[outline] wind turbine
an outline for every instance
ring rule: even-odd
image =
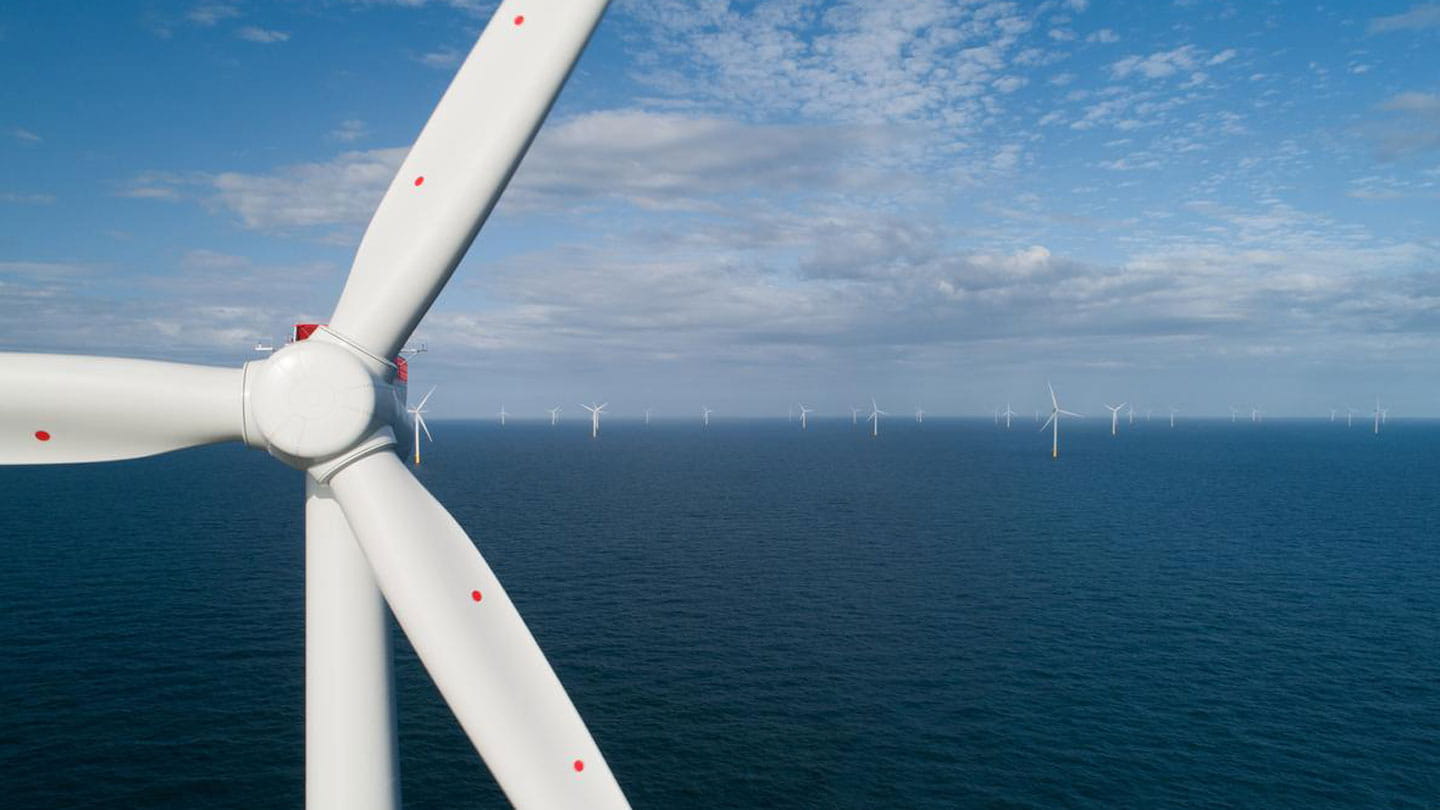
[[[242,442],[306,473],[306,803],[308,808],[395,808],[399,805],[395,706],[387,604],[445,700],[514,808],[628,808],[628,804],[591,735],[511,600],[472,540],[396,454],[396,432],[405,430],[407,373],[398,353],[445,286],[503,191],[607,6],[607,0],[526,0],[521,15],[502,3],[404,159],[365,233],[329,325],[307,325],[305,336],[240,369],[93,356],[0,353],[0,464],[111,462],[222,442]]]
[[[808,414],[814,412],[814,409],[809,408],[802,403],[799,405],[802,430],[807,430],[807,418]]]
[[[504,426],[506,425],[506,420],[509,414],[502,403],[499,413],[498,413],[501,425]]]
[[[1058,404],[1058,400],[1051,384],[1047,382],[1047,386],[1052,400],[1052,410],[1049,417],[1040,430],[1053,425],[1052,458],[1058,458],[1058,433],[1060,416],[1064,415],[1080,418],[1080,414],[1061,409]]]
[[[1134,423],[1135,414],[1135,410],[1133,404],[1131,404],[1128,409],[1128,422],[1131,427]]]
[[[1237,421],[1239,410],[1233,405],[1229,407],[1232,417],[1232,424],[1235,424]]]
[[[794,406],[794,404],[787,405],[787,422],[793,422],[794,416]],[[802,414],[802,423],[803,421],[803,412]]]
[[[1002,414],[1006,420],[1005,425],[1007,429],[1011,428],[1011,418],[1017,415],[1013,410],[1009,402],[1008,401],[1006,407]]]
[[[647,407],[644,412],[644,424],[648,426],[650,423],[653,408]]]
[[[1175,417],[1179,410],[1176,406],[1171,406],[1169,409],[1169,427],[1173,428],[1175,424]]]
[[[1263,417],[1263,411],[1257,406],[1253,406],[1251,416],[1252,422],[1257,424],[1261,422]]]
[[[864,409],[851,406],[852,414],[852,426],[853,426],[858,424],[858,413]]]
[[[872,409],[871,413],[866,420],[872,422],[872,437],[878,437],[878,429],[879,417],[882,415],[888,415],[888,413],[878,408],[876,401],[872,397]]]
[[[547,410],[551,418],[551,426],[556,426],[558,419],[558,415],[562,409],[559,405]]]
[[[1333,423],[1336,421],[1337,409],[1332,407],[1328,410],[1330,410],[1330,422]]]
[[[702,407],[702,417],[704,426],[708,427],[710,422],[710,417],[714,410],[708,407]]]
[[[592,439],[598,437],[598,431],[601,414],[609,403],[603,403],[598,405],[594,405],[592,400],[592,405],[587,405],[581,404],[580,406],[591,413],[592,417]]]
[[[1374,412],[1374,434],[1378,435],[1383,413],[1379,400],[1377,397]]]
[[[923,423],[924,413],[925,413],[922,407],[918,406],[917,405],[915,413],[915,421],[918,423]]]
[[[412,417],[413,453],[414,464],[419,465],[421,461],[420,446],[420,434],[422,429],[427,440],[434,441],[423,418],[426,404],[436,389],[433,385],[417,405],[406,409]]]
[[[1112,437],[1117,436],[1118,422],[1118,415],[1121,409],[1125,408],[1128,403],[1123,402],[1117,406],[1111,406],[1106,403],[1105,407],[1112,412]]]
[[[1348,406],[1346,407],[1347,415],[1347,428],[1352,427],[1353,425],[1353,416],[1357,410],[1353,408]]]

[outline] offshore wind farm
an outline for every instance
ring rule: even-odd
[[[1095,0],[706,0],[162,0],[95,4],[18,3],[0,17],[0,608],[0,766],[7,808],[576,808],[1440,807],[1440,546],[1436,545],[1440,308],[1440,6],[1430,0],[1280,4]]]

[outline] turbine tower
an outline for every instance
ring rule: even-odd
[[[1374,435],[1378,435],[1383,414],[1379,399],[1377,397],[1374,412]]]
[[[500,424],[505,427],[508,414],[502,402],[500,410],[498,414],[500,420]]]
[[[798,404],[800,412],[802,430],[807,430],[807,418],[809,413],[813,413],[814,409],[808,407],[802,403]]]
[[[875,399],[872,397],[872,409],[871,413],[866,420],[872,422],[872,437],[878,437],[878,431],[879,417],[882,415],[888,415],[888,413],[878,408]]]
[[[864,409],[851,406],[852,414],[852,426],[858,425],[858,414]]]
[[[469,535],[403,463],[396,436],[407,430],[407,365],[399,353],[455,271],[508,183],[605,10],[608,0],[529,0],[501,4],[400,165],[366,230],[329,323],[302,325],[293,342],[237,368],[87,356],[0,353],[0,464],[112,462],[223,442],[243,442],[305,473],[305,804],[310,810],[398,808],[398,763],[389,616],[392,612],[425,669],[512,806],[526,810],[565,808],[621,810],[629,806],[595,742],[515,606]]]
[[[1061,409],[1058,404],[1058,399],[1051,384],[1047,382],[1047,386],[1052,400],[1052,410],[1048,419],[1040,429],[1042,431],[1047,427],[1053,426],[1052,451],[1052,459],[1058,459],[1058,434],[1060,418],[1062,415],[1080,418],[1080,414]]]
[[[603,403],[598,405],[594,405],[592,400],[592,405],[587,405],[581,404],[580,406],[591,413],[592,417],[592,439],[597,438],[600,421],[600,416],[604,411],[608,403]]]
[[[918,406],[917,405],[915,413],[915,421],[918,423],[923,423],[923,420],[925,412],[922,407]]]
[[[1005,418],[1005,426],[1007,429],[1011,428],[1011,418],[1017,415],[1013,410],[1009,402],[1008,401],[1006,407],[1002,414]]]
[[[710,423],[710,417],[714,410],[708,407],[702,407],[702,417],[704,426],[708,427]]]
[[[1352,407],[1346,406],[1347,416],[1347,428],[1348,428],[1353,426],[1353,416],[1357,411]]]
[[[1239,410],[1233,405],[1229,407],[1232,418],[1232,424],[1235,424],[1237,421]]]
[[[644,412],[644,424],[648,426],[650,424],[653,408],[647,407]]]
[[[1117,436],[1118,424],[1118,415],[1121,410],[1126,407],[1128,403],[1123,402],[1119,405],[1115,406],[1111,406],[1106,403],[1105,407],[1112,412],[1112,437]]]
[[[1173,428],[1175,424],[1175,417],[1179,410],[1176,406],[1171,406],[1169,409],[1169,427]]]
[[[420,436],[422,429],[426,438],[433,443],[433,439],[423,418],[427,402],[436,389],[432,387],[415,407],[407,407],[407,411],[412,417],[413,453],[414,464],[419,465],[421,461],[420,444]]]
[[[557,406],[547,410],[550,415],[551,419],[550,423],[552,427],[556,425],[558,420],[558,415],[562,410],[560,406]]]

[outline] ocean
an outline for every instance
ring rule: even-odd
[[[585,423],[436,423],[418,475],[471,534],[525,616],[636,808],[1440,808],[1440,423],[1394,420],[1380,433],[1326,421],[1141,421],[1111,439],[1108,418],[1065,423],[1058,462],[1028,417],[1008,431],[989,420],[888,419],[875,439],[848,419],[813,419],[808,432],[782,420],[605,424],[594,442]],[[301,475],[250,449],[218,446],[118,464],[0,469],[0,804],[7,808],[294,808],[303,804],[303,496]],[[496,808],[508,806],[412,654],[397,634],[403,796],[408,808]]]

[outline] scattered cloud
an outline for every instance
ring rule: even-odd
[[[251,42],[263,44],[271,44],[288,41],[291,37],[291,33],[275,30],[267,29],[256,26],[244,26],[236,31],[237,38]]]
[[[367,127],[363,121],[356,119],[346,119],[327,135],[330,139],[346,143],[351,143],[365,137],[368,133]]]
[[[12,139],[21,144],[29,146],[39,144],[43,142],[43,138],[35,133],[23,128],[17,127],[12,127],[5,131]]]
[[[441,70],[452,70],[459,67],[463,60],[465,55],[462,51],[454,49],[446,49],[426,53],[416,57],[417,61],[429,67]]]
[[[1417,30],[1440,27],[1440,4],[1429,3],[1414,6],[1409,11],[1399,14],[1374,18],[1369,22],[1368,31],[1373,34],[1409,30]]]
[[[192,24],[204,27],[212,27],[226,20],[239,17],[242,12],[234,5],[222,3],[202,3],[191,8],[185,15],[185,19]]]
[[[1107,28],[1102,28],[1090,34],[1086,37],[1086,42],[1105,44],[1112,44],[1118,42],[1120,39],[1119,35],[1111,29]]]
[[[0,203],[30,205],[48,205],[53,203],[56,199],[53,194],[43,193],[25,193],[0,191]]]

